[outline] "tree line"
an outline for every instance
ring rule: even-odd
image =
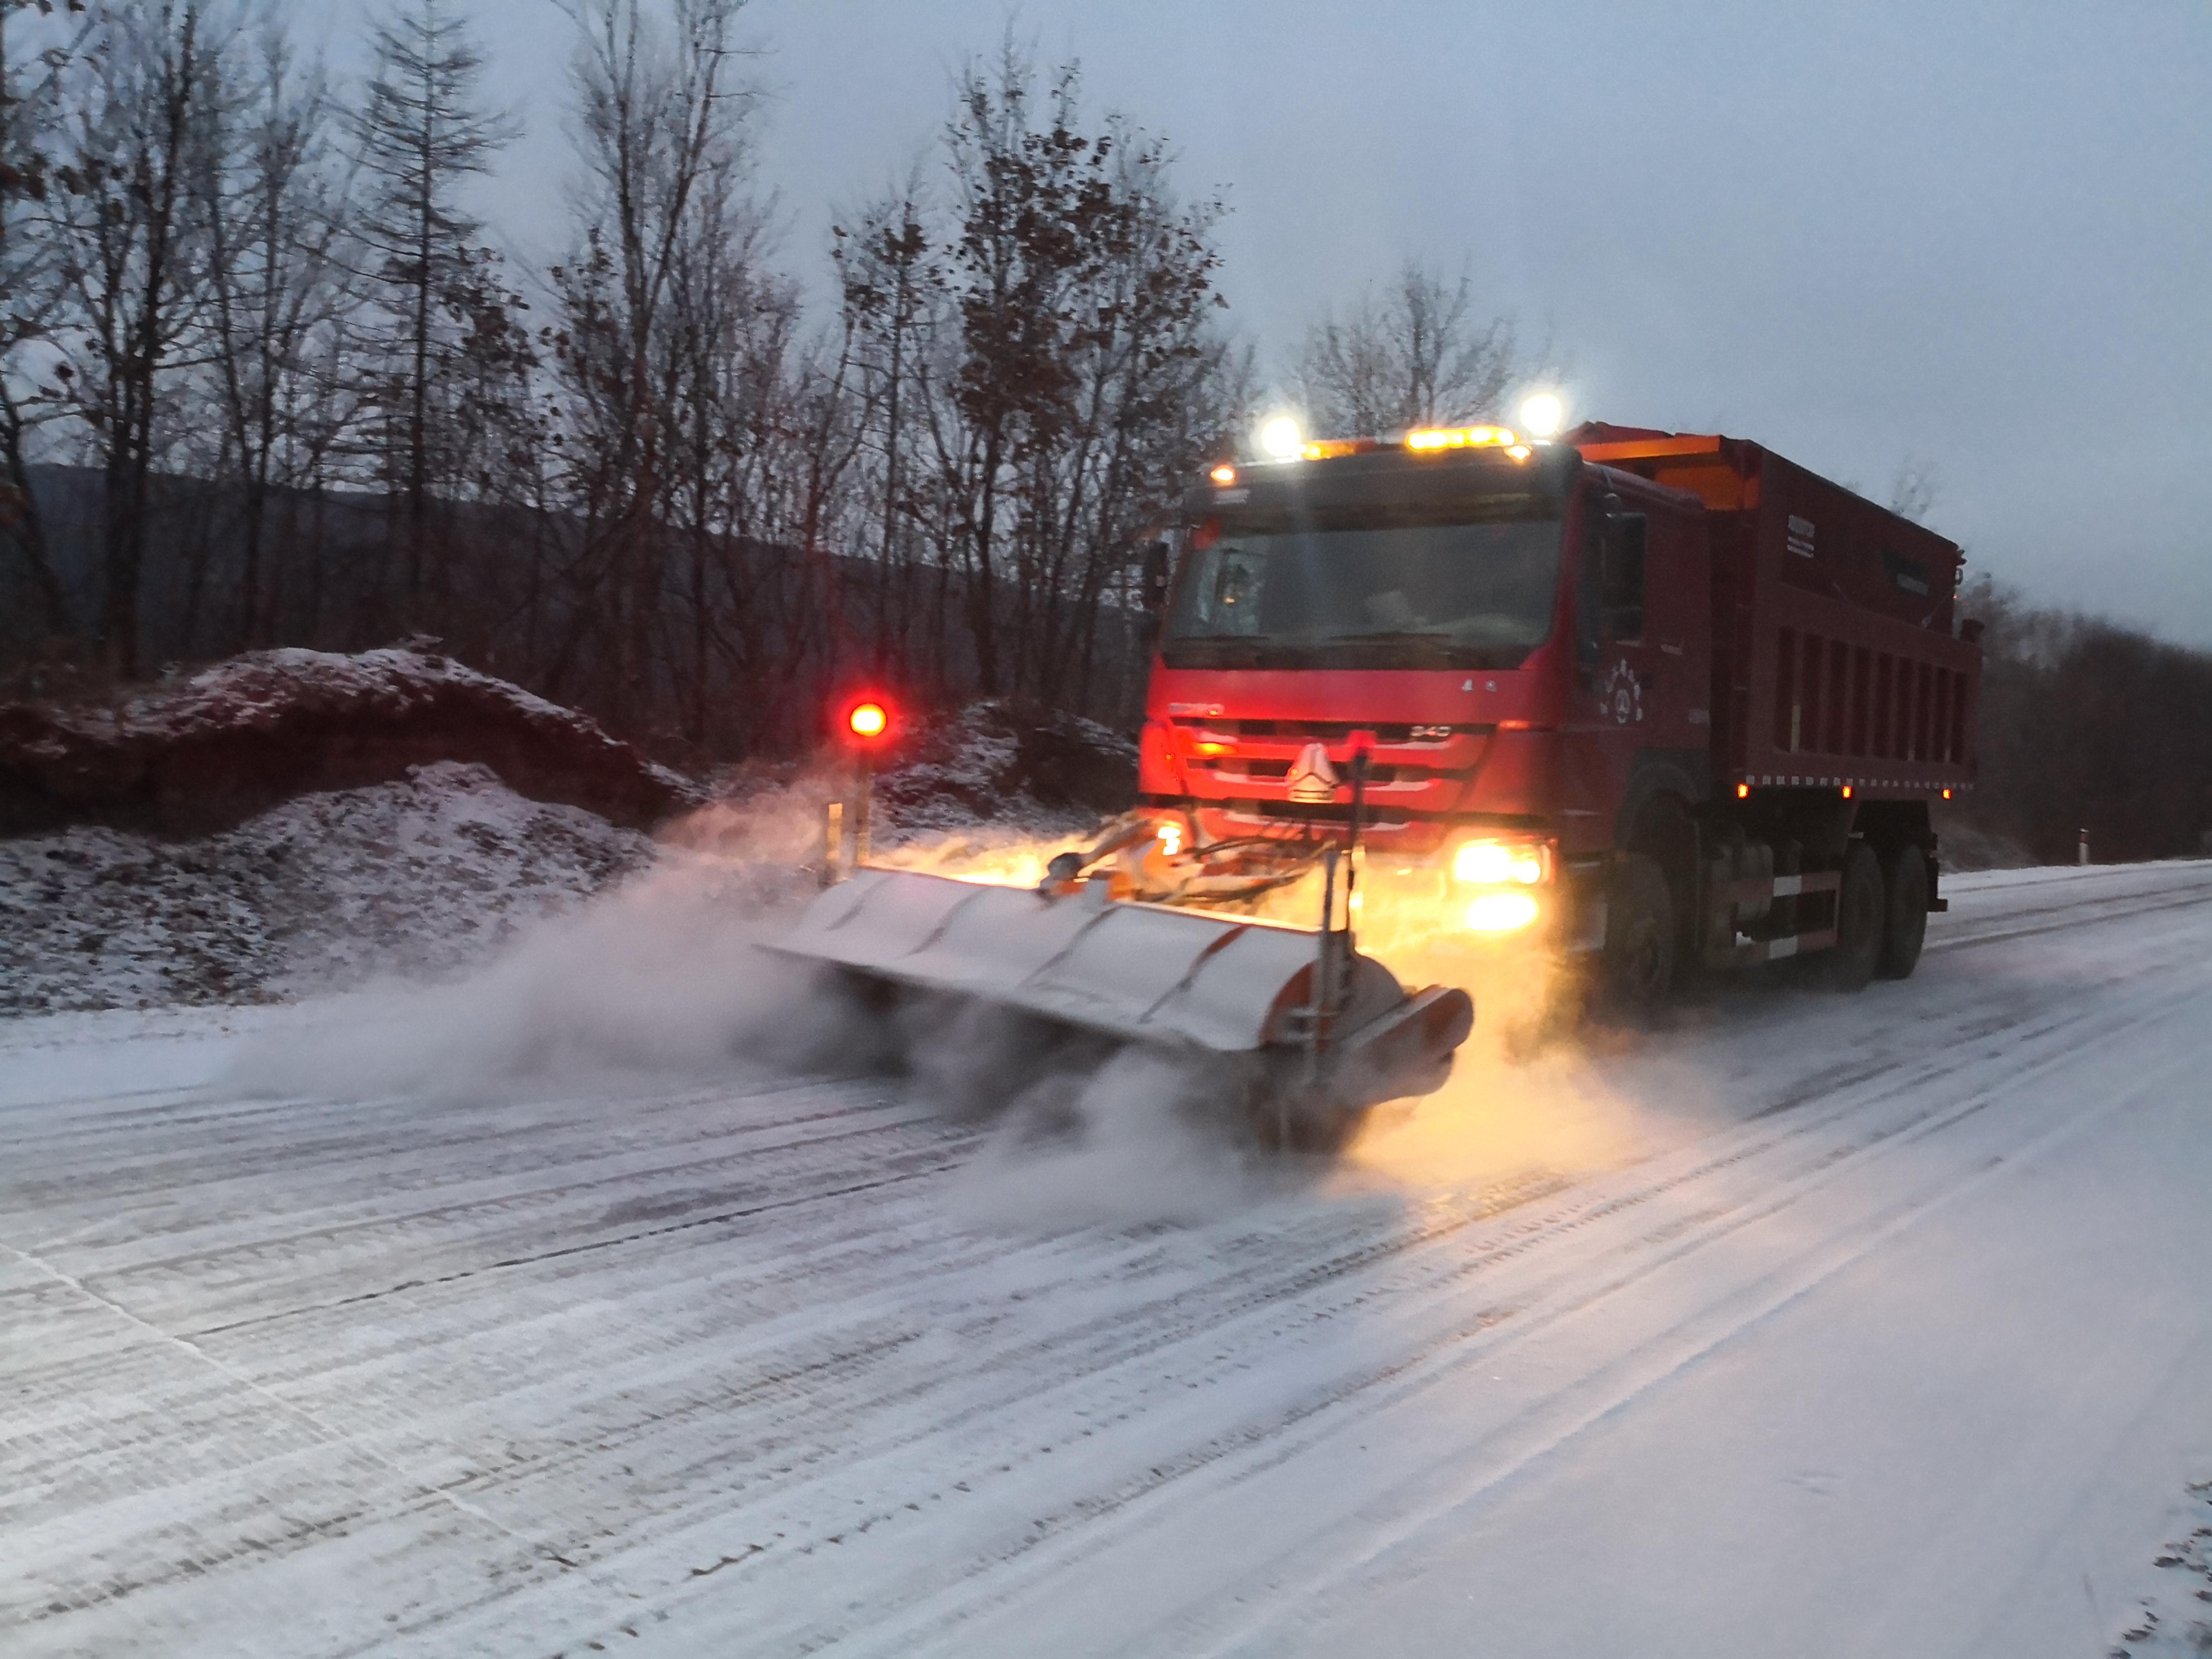
[[[419,635],[688,763],[802,750],[839,685],[877,680],[928,707],[984,694],[1129,720],[1144,669],[1134,599],[1143,532],[1277,390],[1322,430],[1352,433],[1495,416],[1552,356],[1481,308],[1470,280],[1413,264],[1313,324],[1267,375],[1219,293],[1221,200],[1181,189],[1169,141],[1086,105],[1075,68],[1035,64],[1010,35],[954,74],[941,131],[884,191],[838,217],[813,285],[773,255],[771,196],[753,161],[764,107],[739,27],[743,0],[567,0],[574,49],[564,112],[575,150],[565,253],[546,269],[514,270],[463,202],[520,131],[483,98],[484,53],[449,0],[400,0],[369,26],[364,73],[348,84],[300,49],[280,9],[242,0],[0,0],[0,672],[88,664],[119,677],[277,643],[354,650]],[[2045,858],[2069,857],[2082,829],[2100,858],[2196,851],[2212,816],[2212,658],[2028,603],[1984,581],[1967,605],[1989,623],[1978,824]],[[1891,504],[1923,517],[1936,489],[1926,463],[1905,465]]]
[[[2016,591],[1983,574],[1966,585],[1960,612],[1985,623],[1979,784],[1960,821],[2007,840],[2034,862],[2072,862],[2084,837],[2097,862],[2212,855],[2212,656],[2095,617],[2032,604]]]
[[[371,24],[366,74],[349,87],[300,50],[280,10],[234,0],[0,0],[0,650],[9,660],[75,656],[129,679],[160,663],[286,642],[355,648],[417,635],[679,756],[787,752],[806,742],[831,686],[870,677],[933,702],[981,694],[1123,715],[1142,676],[1133,568],[1143,532],[1257,407],[1255,355],[1222,314],[1218,198],[1182,192],[1167,140],[1085,105],[1077,70],[1035,64],[1011,36],[956,74],[941,137],[833,229],[822,301],[770,256],[770,207],[752,158],[763,102],[738,26],[744,0],[574,0],[566,118],[577,152],[566,254],[545,270],[514,270],[462,201],[520,131],[483,96],[484,53],[448,0],[407,0]],[[1519,362],[1510,323],[1476,316],[1469,283],[1408,266],[1395,285],[1319,322],[1280,375],[1323,418],[1352,429],[1493,414]]]

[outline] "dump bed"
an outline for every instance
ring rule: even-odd
[[[1718,437],[1587,427],[1574,438],[1586,461],[1621,469],[1699,495],[1711,514],[1714,785],[1853,787],[1868,798],[1923,797],[1971,788],[1976,772],[1974,738],[1980,671],[1979,647],[1955,638],[1954,599],[1962,556],[1956,544],[1749,441]]]

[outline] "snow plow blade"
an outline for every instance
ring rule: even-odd
[[[1066,897],[915,872],[865,867],[816,899],[791,933],[771,948],[901,986],[984,1000],[1115,1038],[1175,1048],[1260,1057],[1277,1065],[1286,1085],[1312,1087],[1344,1108],[1433,1091],[1449,1073],[1452,1054],[1472,1030],[1473,1005],[1464,991],[1436,986],[1409,996],[1386,967],[1347,948],[1338,951],[1326,976],[1334,991],[1317,1021],[1313,1005],[1321,934],[1278,923],[1105,898],[1103,882]]]

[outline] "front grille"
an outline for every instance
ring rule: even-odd
[[[1293,763],[1284,760],[1197,757],[1188,763],[1194,769],[1211,773],[1224,780],[1243,778],[1258,781],[1281,781],[1288,777]],[[1370,765],[1367,776],[1370,785],[1425,782],[1437,778],[1457,778],[1463,774],[1420,765]],[[1348,775],[1341,781],[1348,783]]]
[[[1265,738],[1304,741],[1342,742],[1356,732],[1371,732],[1378,744],[1401,744],[1414,741],[1415,723],[1381,723],[1185,718],[1176,723],[1228,737]],[[1450,735],[1486,734],[1493,729],[1490,725],[1437,725],[1421,724],[1422,742],[1441,740],[1430,735],[1448,731]]]

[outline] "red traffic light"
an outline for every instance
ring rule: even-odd
[[[890,708],[885,702],[872,697],[859,699],[847,707],[842,724],[844,734],[849,740],[866,745],[872,745],[885,740],[891,732],[893,722]]]

